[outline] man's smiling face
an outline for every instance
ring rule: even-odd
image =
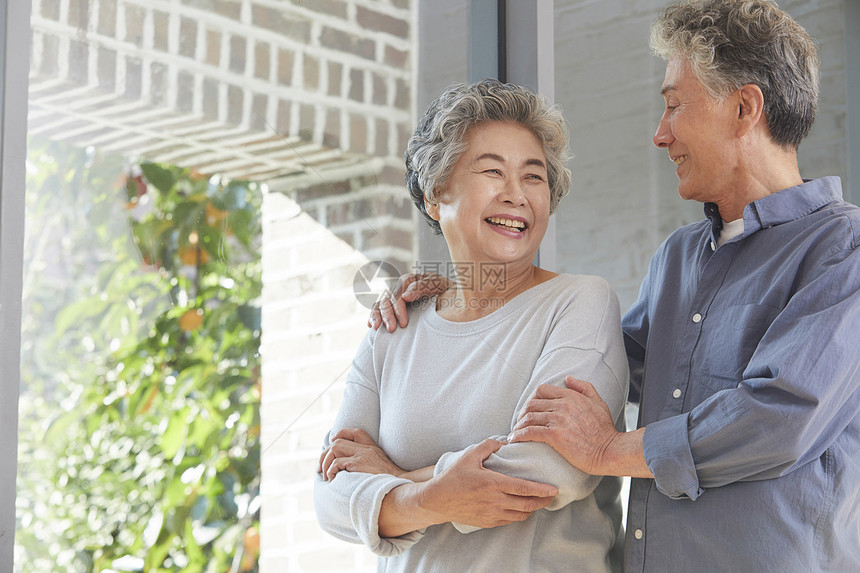
[[[668,61],[662,91],[666,106],[653,139],[655,145],[668,151],[669,157],[677,166],[676,170],[679,180],[678,193],[682,198],[706,202],[722,202],[733,192],[732,175],[736,147],[734,119],[738,119],[730,98],[719,100],[712,97],[696,76],[688,62],[681,58],[673,57]]]

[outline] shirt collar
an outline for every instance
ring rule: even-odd
[[[743,217],[745,224],[744,236],[756,230],[792,221],[809,214],[832,202],[842,199],[841,180],[837,175],[811,180],[805,180],[802,184],[779,191],[750,203],[744,208]],[[713,235],[718,236],[723,225],[717,205],[713,203],[705,203],[705,215],[711,222]]]

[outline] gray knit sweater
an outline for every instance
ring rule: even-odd
[[[533,391],[542,383],[563,385],[566,374],[591,382],[608,405],[621,429],[628,379],[628,367],[621,334],[619,306],[615,294],[604,280],[593,276],[560,275],[527,290],[484,318],[462,323],[447,321],[436,314],[434,299],[410,311],[409,327],[390,333],[382,329],[366,333],[347,380],[343,403],[330,435],[344,427],[360,427],[369,433],[397,466],[409,471],[434,464],[436,474],[453,464],[466,448],[489,437],[504,440]],[[590,573],[621,570],[616,554],[621,536],[620,479],[593,477],[573,468],[551,448],[541,443],[507,444],[485,462],[485,467],[513,476],[555,485],[561,491],[548,509],[538,511],[523,522],[482,530],[448,523],[434,526],[396,538],[380,538],[377,523],[382,500],[390,490],[408,481],[393,476],[340,472],[331,483],[316,479],[314,498],[318,519],[324,529],[340,539],[365,544],[379,556],[378,572],[503,572],[580,571]]]

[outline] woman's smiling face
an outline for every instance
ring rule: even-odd
[[[466,138],[467,144],[447,180],[436,204],[426,203],[428,213],[439,222],[454,262],[488,262],[531,265],[547,228],[550,208],[550,192],[545,154],[538,138],[527,128],[512,122],[489,122],[472,127]]]

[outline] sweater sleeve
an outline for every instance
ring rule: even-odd
[[[397,538],[381,538],[377,527],[383,498],[393,489],[411,481],[386,474],[375,475],[357,472],[341,471],[330,481],[324,481],[318,472],[314,484],[314,501],[318,522],[325,531],[342,540],[355,543],[363,543],[374,553],[380,556],[388,556],[400,554],[423,537],[423,531],[416,531]],[[331,437],[344,427],[356,427],[364,429],[375,441],[379,440],[380,405],[373,365],[373,342],[376,332],[372,330],[367,333],[354,359],[352,368],[347,378],[343,401],[332,430],[324,439],[323,450],[331,444]]]
[[[516,423],[519,413],[541,384],[564,386],[564,379],[567,374],[591,382],[607,404],[619,430],[623,430],[628,378],[628,366],[621,333],[619,304],[614,293],[606,282],[595,277],[589,277],[584,286],[577,287],[553,321],[540,357],[526,384],[511,422],[511,430]],[[559,454],[546,444],[534,442],[506,444],[483,464],[487,468],[509,476],[555,485],[560,493],[546,509],[553,511],[591,494],[601,480],[601,476],[592,476],[572,466]],[[437,475],[457,462],[464,451],[444,453],[434,470]],[[453,524],[462,532],[476,531],[475,527]],[[491,436],[503,442],[507,436]]]

